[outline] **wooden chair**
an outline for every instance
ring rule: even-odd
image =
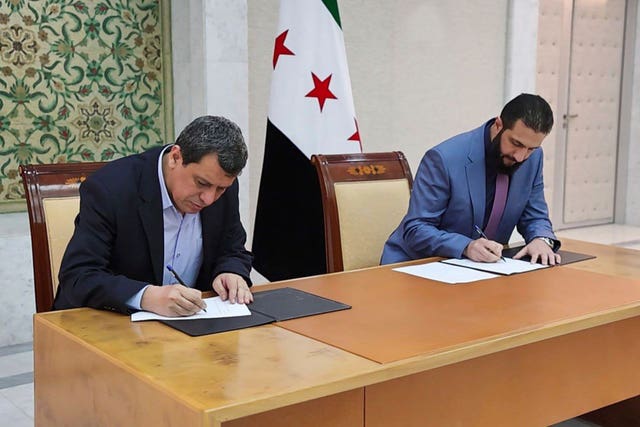
[[[74,230],[74,220],[79,210],[79,186],[89,175],[106,163],[94,162],[96,163],[79,163],[28,165],[20,165],[20,173],[22,177],[29,216],[32,247],[36,308],[37,312],[51,311],[58,284],[58,274],[63,254]]]
[[[378,265],[384,244],[392,232],[400,223],[407,210],[413,181],[409,165],[402,153],[397,151],[384,153],[364,153],[333,155],[313,155],[311,161],[316,167],[321,189],[323,205],[327,272],[350,270]]]

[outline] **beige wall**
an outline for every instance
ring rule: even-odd
[[[341,0],[339,3],[357,116],[364,149],[369,152],[400,150],[407,156],[414,174],[424,151],[446,138],[479,125],[485,120],[498,114],[504,100],[507,20],[507,0],[453,2],[414,0],[399,1],[375,0]],[[279,1],[274,0],[248,0],[249,99],[249,132],[251,157],[250,212],[254,213],[262,162],[271,70],[272,47],[277,25]]]
[[[626,214],[624,218],[625,223],[632,225],[640,226],[640,117],[640,7],[637,7],[636,1],[637,13],[635,39],[635,49],[629,49],[635,53],[633,72],[634,76],[631,83],[632,88],[630,120],[630,127],[628,169],[628,178],[626,190]]]

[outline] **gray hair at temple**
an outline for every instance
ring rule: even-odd
[[[197,163],[207,154],[216,154],[221,168],[230,175],[239,175],[247,163],[248,151],[239,126],[228,119],[218,116],[203,116],[194,120],[183,129],[175,143],[180,147],[184,166],[193,162]]]

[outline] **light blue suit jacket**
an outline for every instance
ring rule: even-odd
[[[484,137],[485,124],[476,129],[453,137],[427,151],[420,164],[413,187],[407,214],[385,244],[380,264],[385,264],[434,256],[461,258],[464,250],[471,241],[479,237],[474,230],[474,224],[482,227],[486,208],[486,189]],[[515,226],[528,243],[536,237],[548,237],[555,240],[543,191],[543,149],[537,149],[511,176],[506,206],[494,240],[507,244]]]

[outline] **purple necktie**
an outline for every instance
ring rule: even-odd
[[[505,208],[509,184],[509,177],[507,174],[497,173],[496,186],[494,200],[490,216],[487,225],[484,230],[487,237],[491,240],[495,240],[497,229]]]

